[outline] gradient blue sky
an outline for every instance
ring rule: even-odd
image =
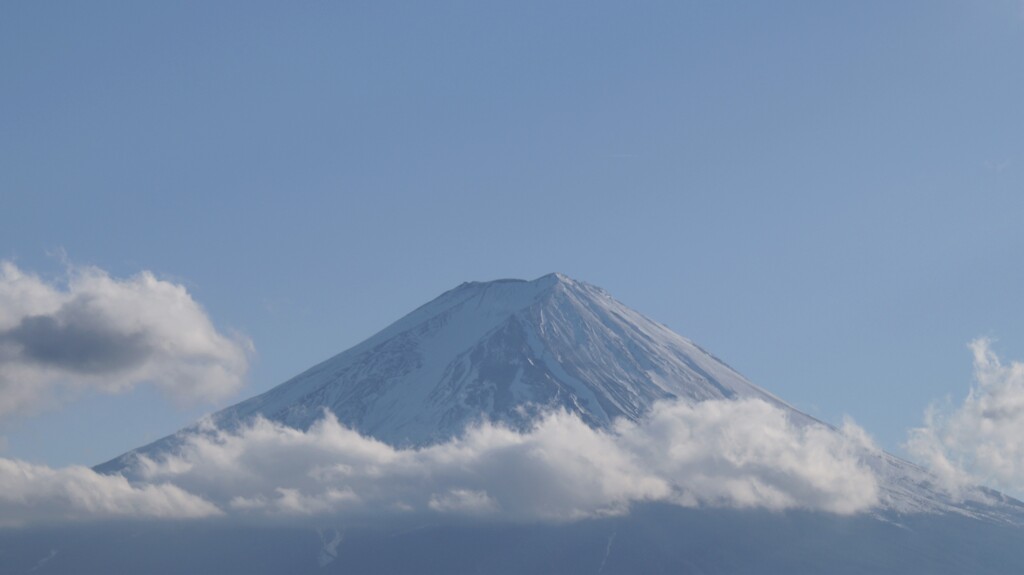
[[[61,249],[74,264],[95,265],[123,278],[145,269],[185,285],[221,328],[246,333],[258,352],[245,390],[220,404],[179,409],[148,388],[117,396],[89,396],[50,413],[0,423],[6,456],[53,464],[98,462],[183,426],[204,412],[262,391],[370,335],[420,304],[463,281],[564,273],[603,287],[625,303],[690,337],[772,392],[834,424],[847,413],[893,451],[932,400],[964,397],[971,381],[970,339],[991,335],[1007,358],[1024,356],[1024,5],[1016,0],[896,2],[387,3],[373,2],[8,2],[0,6],[0,256],[49,279],[62,274]]]

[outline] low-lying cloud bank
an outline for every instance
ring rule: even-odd
[[[761,400],[662,403],[641,423],[619,422],[610,432],[591,429],[577,417],[560,411],[546,416],[531,431],[520,433],[492,423],[474,427],[456,440],[420,449],[398,449],[346,429],[330,413],[305,432],[260,419],[231,433],[208,426],[189,436],[176,454],[154,459],[140,457],[125,478],[100,476],[82,467],[58,470],[29,466],[35,475],[53,478],[47,482],[13,480],[28,464],[0,459],[0,515],[31,523],[37,513],[44,518],[106,517],[126,509],[140,516],[171,517],[166,504],[173,499],[185,517],[224,515],[234,518],[282,518],[330,515],[369,520],[417,513],[514,521],[562,521],[626,513],[633,502],[664,502],[684,506],[784,509],[799,508],[849,515],[876,506],[880,492],[876,478],[862,459],[877,450],[852,423],[839,432],[819,425],[793,425],[782,410]],[[85,499],[67,496],[85,489],[91,496]],[[13,482],[19,489],[4,489],[5,482]]]
[[[978,339],[970,344],[974,359],[974,384],[962,404],[954,408],[932,405],[926,413],[924,426],[911,431],[907,449],[943,481],[948,490],[955,493],[972,484],[984,484],[1017,494],[1024,493],[1024,363],[1014,361],[1005,366],[993,351],[989,339]]]
[[[171,484],[150,484],[132,485],[122,476],[107,476],[95,473],[89,468],[78,466],[54,469],[21,461],[0,458],[0,527],[81,519],[152,518],[196,518],[223,515],[216,506]]]
[[[96,267],[71,268],[65,282],[55,283],[25,272],[10,262],[0,262],[0,418],[60,402],[74,393],[89,390],[111,393],[124,391],[145,382],[156,386],[176,400],[187,402],[222,398],[238,390],[248,367],[250,344],[244,337],[229,337],[218,332],[204,311],[183,286],[157,278],[148,271],[126,279],[116,279]]]

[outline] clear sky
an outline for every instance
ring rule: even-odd
[[[231,396],[182,408],[149,386],[113,396],[91,393],[47,412],[0,420],[1,455],[56,465],[94,464],[184,426],[203,413],[255,394],[362,340],[410,310],[463,281],[562,273],[603,287],[620,300],[696,341],[759,384],[810,413],[836,424],[847,413],[896,453],[931,401],[964,398],[972,379],[969,341],[988,335],[1005,358],[1024,358],[1024,4],[1014,0],[928,2],[288,2],[8,2],[0,6],[0,258],[50,281],[61,281],[65,260],[125,279],[145,270],[185,287],[223,333],[244,333],[256,350],[244,387]]]

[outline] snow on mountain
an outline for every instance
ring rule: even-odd
[[[507,280],[464,284],[416,310],[363,343],[320,364],[277,388],[223,411],[216,420],[244,419],[257,413],[302,429],[321,416],[324,406],[334,411],[342,422],[379,439],[398,445],[421,445],[447,439],[483,416],[521,426],[541,409],[564,408],[594,426],[607,427],[616,417],[641,418],[656,400],[681,398],[688,401],[751,397],[782,403],[697,346],[613,299],[603,290],[555,273],[533,281]]]
[[[572,412],[593,428],[608,428],[617,417],[638,421],[660,400],[694,402],[751,398],[760,399],[784,410],[793,422],[803,425],[824,425],[755,385],[691,341],[618,302],[601,289],[556,273],[532,281],[510,280],[465,283],[427,303],[360,344],[329,359],[269,391],[216,413],[211,422],[227,429],[258,416],[305,430],[328,409],[343,423],[365,434],[397,446],[422,446],[447,440],[481,419],[500,421],[517,428],[527,428],[539,413],[556,408]],[[880,480],[883,513],[946,512],[1004,522],[1021,522],[1023,506],[1017,501],[988,490],[974,489],[953,496],[936,487],[932,476],[919,467],[880,451],[865,451],[864,458]],[[185,430],[96,467],[101,472],[117,472],[130,465],[136,452],[150,455],[174,449]]]

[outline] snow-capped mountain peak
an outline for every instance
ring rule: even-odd
[[[259,416],[305,430],[329,410],[346,426],[395,446],[422,446],[445,441],[462,433],[469,425],[486,419],[522,429],[528,428],[544,411],[563,410],[576,415],[593,428],[610,428],[615,419],[641,420],[659,400],[695,403],[710,400],[760,399],[783,410],[789,420],[798,425],[825,425],[761,389],[699,346],[621,303],[599,288],[554,272],[531,281],[509,279],[463,283],[413,311],[361,343],[317,365],[273,389],[214,414],[211,423],[228,430]],[[1009,499],[1000,502],[978,489],[970,493],[973,503],[966,505],[933,486],[933,477],[919,467],[880,451],[863,454],[879,480],[883,507],[894,512],[947,512],[997,518],[1022,516],[1020,503]],[[151,455],[175,449],[187,429],[96,467],[100,472],[118,472],[130,466],[135,453]]]
[[[258,413],[296,427],[306,427],[328,407],[347,425],[396,445],[420,445],[445,439],[459,433],[468,423],[484,418],[525,426],[538,411],[559,408],[575,413],[593,426],[606,427],[617,417],[641,418],[655,401],[666,399],[699,400],[754,397],[782,403],[685,338],[616,301],[604,290],[559,274],[549,274],[532,281],[508,280],[464,283],[414,311],[357,346],[330,359],[270,391],[218,414],[217,421],[244,419]]]

